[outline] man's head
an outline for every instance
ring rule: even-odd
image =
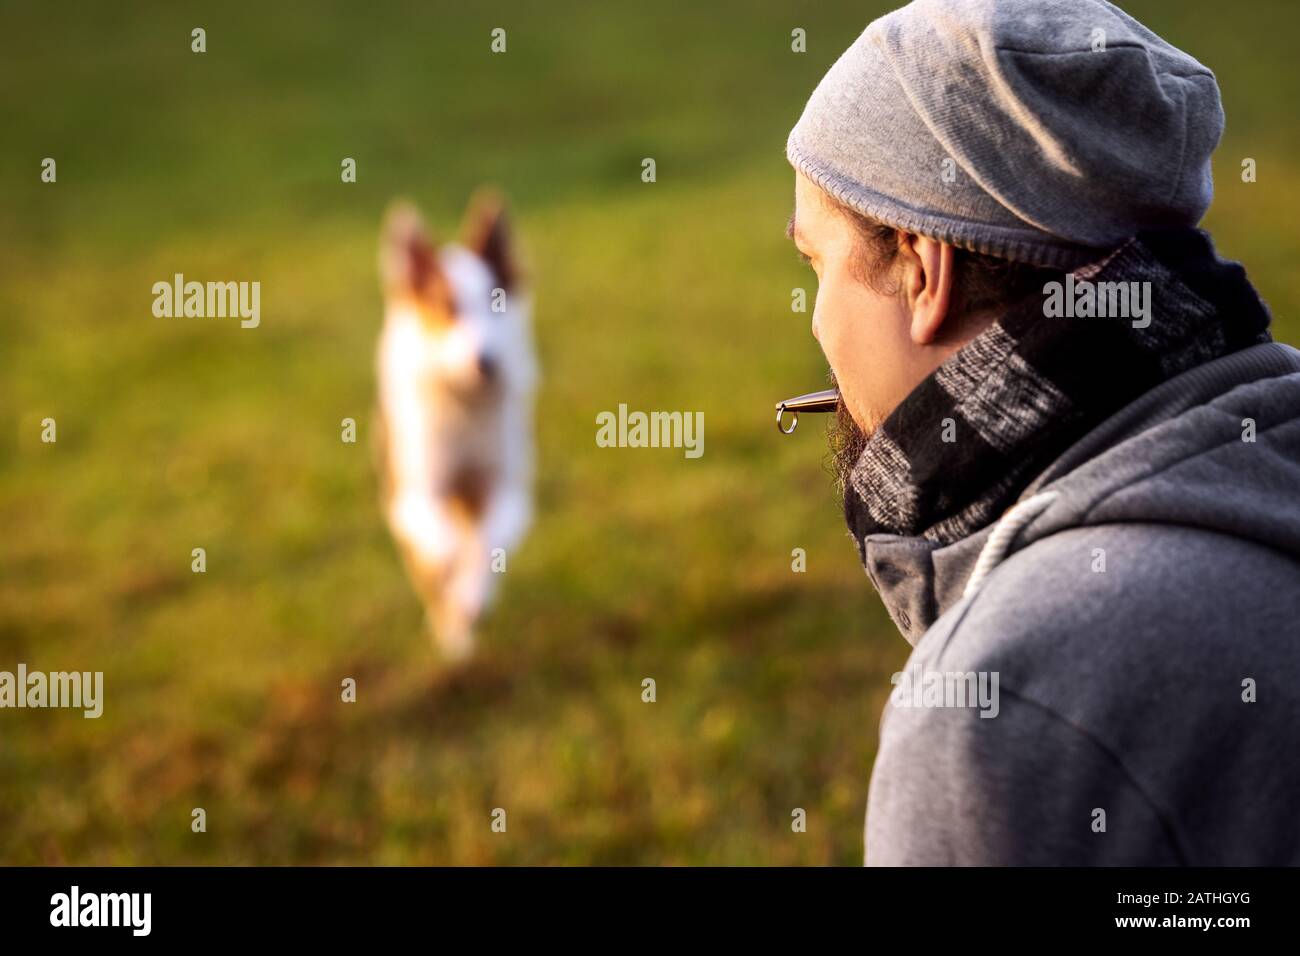
[[[792,237],[817,272],[819,288],[812,324],[840,390],[849,444],[860,443],[916,386],[1013,303],[1039,290],[1053,275],[1095,260],[1144,228],[1195,225],[1208,207],[1212,191],[1209,157],[1222,131],[1223,117],[1213,73],[1116,8],[1099,0],[919,0],[872,23],[821,80],[787,142],[787,155],[797,174]]]
[[[837,201],[801,173],[796,173],[795,209],[787,232],[819,280],[811,326],[836,378],[845,412],[861,432],[870,433],[923,379],[994,320],[1008,306],[1039,290],[1055,271],[977,253],[881,223]]]

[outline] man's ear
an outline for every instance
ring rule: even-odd
[[[908,235],[902,249],[907,266],[904,278],[907,303],[911,317],[909,333],[915,345],[932,345],[939,338],[947,322],[950,326],[955,318],[951,313],[955,272],[954,247],[926,236]]]
[[[521,280],[522,274],[513,233],[503,197],[493,189],[479,189],[471,199],[462,225],[462,245],[485,261],[492,270],[501,287],[509,291],[513,290]]]
[[[451,292],[449,283],[439,264],[436,248],[414,206],[402,202],[393,205],[386,214],[381,231],[379,254],[379,268],[382,290],[387,298],[408,298],[432,308],[451,312]]]

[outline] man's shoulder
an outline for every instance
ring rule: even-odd
[[[981,587],[940,618],[918,643],[907,667],[914,671],[997,674],[1003,691],[1104,741],[1143,741],[1152,746],[1176,726],[1195,736],[1213,726],[1228,728],[1248,718],[1269,723],[1286,708],[1300,708],[1300,654],[1296,654],[1294,622],[1300,614],[1300,562],[1245,540],[1175,525],[1117,525],[1070,529],[1045,538],[1015,553],[987,577]],[[1267,715],[1242,709],[1239,702],[1261,681],[1266,682],[1273,707]],[[1296,735],[1279,727],[1286,740]]]
[[[1293,715],[1300,709],[1300,655],[1296,651],[1294,620],[1300,613],[1300,561],[1249,541],[1184,526],[1126,524],[1075,528],[1043,538],[1012,555],[925,633],[908,661],[909,687],[967,684],[991,692],[968,706],[907,706],[891,698],[871,790],[877,817],[867,827],[879,849],[877,859],[1152,862],[1174,859],[1225,863],[1294,862],[1300,844],[1277,840],[1270,828],[1292,815],[1300,769],[1279,765],[1275,756],[1300,742]],[[898,823],[918,814],[942,834],[922,847],[897,843]],[[1086,824],[1095,807],[1107,808],[1113,839],[1099,840]],[[961,808],[969,804],[997,808],[994,818],[962,823]],[[921,804],[915,794],[934,787],[938,765],[945,785]]]
[[[1074,650],[1093,657],[1118,644],[1139,656],[1175,646],[1184,654],[1199,647],[1212,654],[1219,645],[1240,644],[1242,637],[1283,638],[1287,622],[1300,614],[1300,562],[1255,542],[1180,524],[1126,523],[1076,527],[1047,536],[1014,553],[989,575],[974,594],[966,596],[939,619],[917,644],[918,655],[969,658],[974,664],[1004,655],[1042,654],[1071,657]]]

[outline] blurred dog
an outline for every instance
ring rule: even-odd
[[[493,194],[481,193],[469,204],[461,243],[435,246],[414,207],[399,203],[389,211],[381,231],[379,263],[386,315],[378,349],[379,449],[384,511],[411,579],[425,607],[430,632],[448,659],[461,660],[473,653],[475,625],[491,600],[497,572],[505,569],[506,555],[521,541],[531,521],[533,396],[537,374],[530,329],[531,303],[524,289],[503,202]]]

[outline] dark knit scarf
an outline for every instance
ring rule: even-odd
[[[1049,317],[1045,312],[1046,295],[1035,295],[1009,310],[920,384],[868,439],[846,483],[844,504],[848,526],[858,542],[873,532],[922,537],[943,545],[964,538],[997,519],[1036,475],[1093,427],[1153,387],[1193,367],[1269,339],[1269,313],[1238,264],[1217,258],[1209,235],[1197,229],[1144,232],[1099,261],[1074,271],[1076,303],[1083,284],[1116,282],[1151,282],[1149,325],[1135,329],[1132,317]]]

